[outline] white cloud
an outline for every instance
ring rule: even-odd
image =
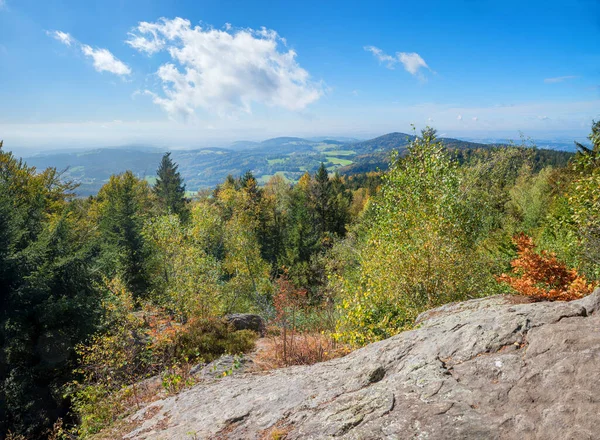
[[[429,67],[420,55],[416,53],[408,53],[400,52],[396,54],[400,61],[404,66],[405,70],[413,75],[417,74],[420,68],[425,68],[429,69]]]
[[[47,31],[46,34],[67,46],[70,47],[74,46],[80,48],[85,56],[92,58],[94,67],[99,72],[106,71],[117,75],[122,76],[131,74],[131,69],[124,63],[115,57],[109,50],[102,48],[93,48],[87,44],[83,44],[76,40],[71,34],[57,30],[53,31]]]
[[[386,54],[380,49],[374,46],[365,46],[364,49],[370,52],[381,62],[386,62],[389,69],[394,69],[394,65],[399,61],[396,58]]]
[[[72,36],[68,33],[63,32],[58,30],[56,31],[48,31],[45,33],[60,42],[70,47],[75,41]]]
[[[380,49],[374,46],[364,46],[365,50],[372,53],[380,62],[385,63],[389,69],[394,69],[396,63],[401,63],[407,72],[424,80],[424,78],[420,72],[420,68],[431,70],[423,58],[417,53],[398,52],[393,56],[386,54]]]
[[[458,115],[457,118],[457,120],[461,121],[463,119],[462,115]]]
[[[547,120],[551,119],[547,116],[540,116],[542,115],[538,116],[538,119],[541,120]]]
[[[476,117],[472,117],[472,120],[476,122],[478,121],[478,117],[474,116]]]
[[[133,48],[141,52],[151,55],[161,50],[165,47],[165,40],[159,35],[164,31],[173,36],[174,26],[169,26],[168,30],[163,23],[156,23],[140,22],[137,28],[135,29],[139,34],[131,32],[128,34],[130,38],[125,42]]]
[[[94,67],[98,72],[106,71],[118,75],[127,75],[131,74],[131,69],[125,64],[114,56],[111,52],[106,49],[100,48],[95,49],[88,45],[83,44],[81,47],[82,52],[87,56],[92,58]]]
[[[559,83],[567,80],[579,78],[578,76],[570,75],[569,76],[565,76],[549,78],[544,79],[544,82],[548,84],[555,83]]]
[[[4,9],[5,7],[6,9],[6,1],[4,0],[0,0],[0,10]]]
[[[198,26],[192,27],[190,21],[182,18],[168,19],[163,18],[154,23],[142,22],[129,35],[127,44],[141,52],[152,54],[165,49],[170,56],[172,61],[161,65],[156,73],[163,85],[163,95],[154,94],[153,101],[173,116],[192,116],[199,107],[223,115],[240,111],[250,113],[252,103],[260,103],[272,107],[280,107],[291,110],[301,110],[324,94],[322,85],[311,80],[308,72],[297,64],[295,51],[285,48],[285,41],[274,31],[263,28],[259,30],[247,29],[233,31],[231,27],[226,25],[224,30],[220,30]]]

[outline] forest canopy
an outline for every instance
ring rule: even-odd
[[[0,438],[10,434],[43,439],[52,429],[85,437],[107,427],[138,400],[135,383],[160,374],[168,391],[182,388],[180,371],[191,365],[251,349],[257,336],[250,331],[235,332],[221,319],[229,313],[256,313],[285,335],[288,330],[314,336],[348,350],[411,329],[419,313],[441,304],[500,293],[529,295],[537,299],[568,299],[587,294],[600,281],[600,123],[593,122],[589,145],[578,144],[578,153],[565,165],[541,150],[520,146],[452,150],[442,144],[431,127],[408,139],[408,148],[390,157],[387,171],[372,171],[351,175],[331,174],[323,163],[314,174],[305,172],[295,185],[275,174],[262,187],[251,172],[227,178],[212,190],[188,197],[176,164],[167,152],[159,165],[154,186],[129,171],[111,177],[94,197],[74,198],[75,185],[52,168],[39,171],[0,148]]]

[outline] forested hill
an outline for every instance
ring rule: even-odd
[[[314,173],[323,162],[329,172],[338,171],[345,175],[387,169],[389,155],[392,150],[403,152],[415,137],[404,133],[393,132],[370,140],[357,142],[328,139],[315,140],[292,137],[279,137],[260,142],[244,141],[236,142],[228,148],[207,148],[187,150],[173,150],[172,157],[178,163],[188,191],[194,192],[201,188],[214,187],[228,175],[239,176],[250,170],[262,185],[274,175],[279,175],[292,182],[296,182],[305,172]],[[103,148],[84,151],[53,153],[25,158],[27,163],[40,169],[55,167],[60,171],[64,170],[64,177],[80,184],[77,193],[81,196],[96,194],[102,185],[106,183],[111,175],[130,170],[137,176],[153,183],[157,164],[163,153],[159,148]],[[440,138],[441,142],[451,150],[479,151],[489,149],[491,145],[464,141],[451,138]],[[562,166],[571,158],[571,153],[547,150],[538,150],[543,163]],[[471,156],[466,152],[465,157]]]
[[[379,170],[384,171],[388,169],[390,152],[395,150],[404,155],[409,144],[415,140],[415,136],[397,132],[384,135],[373,139],[352,144],[353,150],[357,152],[352,163],[339,168],[338,172],[345,175],[351,175]],[[473,161],[479,158],[484,159],[494,150],[503,146],[502,144],[485,144],[472,142],[451,138],[439,138],[440,142],[462,163]],[[570,152],[546,149],[534,149],[532,160],[538,170],[546,166],[563,167],[574,154]]]

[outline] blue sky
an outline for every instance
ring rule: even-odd
[[[281,135],[328,135],[364,137],[432,125],[445,134],[466,137],[505,136],[517,138],[519,130],[533,137],[583,137],[600,113],[600,6],[599,0],[523,1],[274,1],[0,0],[0,102],[0,138],[15,146],[94,146],[139,143],[174,146],[194,146],[243,139],[261,139]]]

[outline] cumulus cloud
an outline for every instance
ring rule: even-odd
[[[124,63],[115,57],[108,49],[96,48],[95,49],[88,45],[82,45],[81,47],[83,54],[93,59],[94,68],[99,72],[106,71],[118,75],[127,75],[131,74],[131,69]]]
[[[538,119],[543,120],[548,120],[551,119],[547,116],[544,116],[540,115],[539,114]]]
[[[82,44],[68,33],[57,30],[45,32],[50,36],[68,47],[77,46],[83,54],[93,60],[93,65],[96,71],[101,72],[106,71],[120,76],[131,75],[131,69],[124,63],[115,57],[109,50],[102,48],[93,48],[86,44]]]
[[[420,72],[420,68],[431,70],[423,58],[417,53],[398,52],[393,56],[386,54],[380,49],[374,46],[364,46],[365,50],[372,53],[381,63],[385,63],[389,69],[393,69],[397,63],[401,63],[406,71],[415,76],[423,78],[422,74]]]
[[[274,107],[280,107],[291,110],[301,110],[321,97],[323,93],[322,85],[312,81],[308,72],[296,62],[296,52],[285,47],[285,41],[275,31],[264,28],[257,30],[249,29],[233,30],[230,24],[222,30],[191,25],[190,21],[182,18],[168,19],[163,18],[154,23],[142,22],[129,34],[128,45],[141,52],[149,55],[165,50],[172,59],[158,68],[157,75],[162,82],[163,94],[153,94],[153,101],[164,109],[173,117],[186,117],[192,115],[199,108],[223,114],[230,114],[240,111],[251,113],[251,103],[259,103]]]
[[[474,116],[476,117],[472,117],[472,120],[476,122],[478,121],[478,117]]]
[[[72,36],[68,33],[63,32],[58,30],[56,31],[48,31],[46,32],[48,36],[50,36],[60,42],[70,47],[75,41]]]
[[[570,75],[569,76],[565,76],[549,78],[544,79],[544,82],[548,84],[564,82],[565,81],[578,78],[578,76]]]

